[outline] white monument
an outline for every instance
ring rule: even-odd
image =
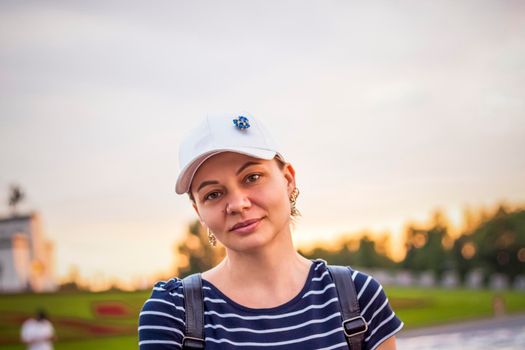
[[[40,292],[55,291],[57,287],[53,274],[53,246],[51,241],[45,239],[38,214],[33,213],[29,215],[16,215],[10,217],[0,218],[0,293],[10,293],[28,291]]]

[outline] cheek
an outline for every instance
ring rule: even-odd
[[[205,207],[201,207],[200,209],[199,207],[200,218],[203,223],[208,227],[211,229],[215,228],[216,230],[219,219],[219,215],[218,211],[213,208]]]
[[[258,198],[258,202],[268,210],[274,210],[278,213],[282,213],[287,216],[290,209],[289,200],[287,196],[286,188],[279,186],[271,186],[266,189],[259,194]]]

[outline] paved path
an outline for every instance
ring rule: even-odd
[[[399,334],[397,342],[399,350],[426,349],[434,350],[449,349],[465,350],[484,349],[493,349],[504,350],[525,349],[525,314],[473,321],[456,324],[404,331]]]

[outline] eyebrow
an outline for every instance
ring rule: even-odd
[[[259,165],[262,163],[258,162],[250,161],[246,163],[237,170],[236,175],[238,175],[245,169],[250,166],[255,165]]]
[[[197,192],[201,190],[204,187],[209,185],[218,184],[218,181],[212,180],[208,181],[205,181],[200,184],[197,190]]]
[[[258,162],[251,161],[247,162],[243,165],[236,171],[236,175],[239,175],[242,171],[251,166],[255,165],[259,165],[262,163]],[[197,189],[197,192],[201,190],[204,186],[219,184],[219,182],[215,180],[209,180],[201,183]]]

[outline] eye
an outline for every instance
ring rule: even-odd
[[[221,193],[217,191],[213,191],[205,195],[204,198],[205,201],[212,200],[214,200],[220,197],[221,195]]]
[[[253,183],[257,181],[261,176],[261,174],[257,173],[256,173],[248,175],[245,179],[245,182],[249,183]]]

